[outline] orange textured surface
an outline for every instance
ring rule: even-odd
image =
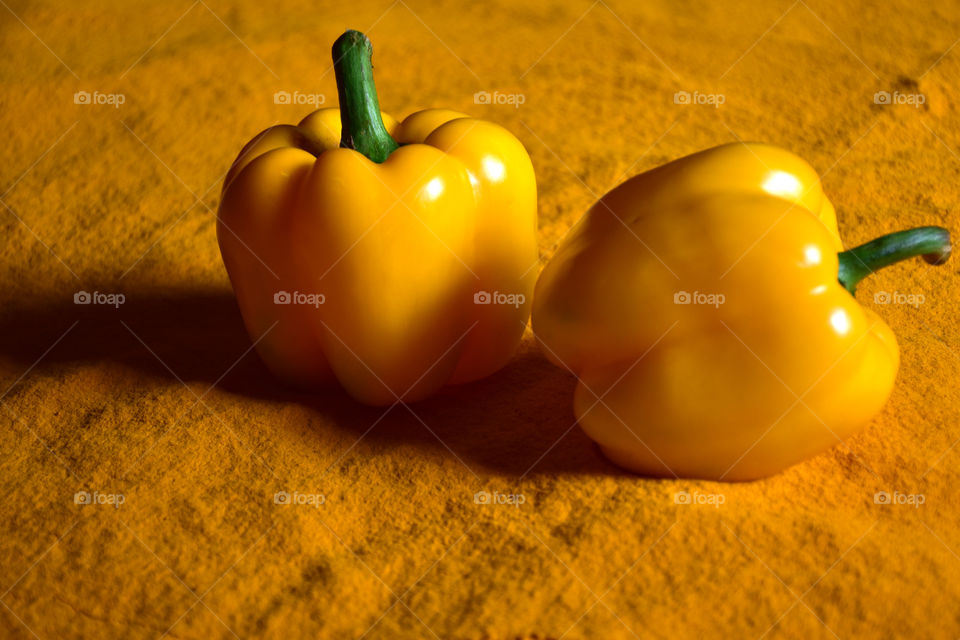
[[[789,1],[731,6],[710,2],[425,3],[226,2],[7,2],[0,9],[0,88],[7,133],[0,155],[3,289],[0,293],[0,493],[0,636],[15,638],[361,637],[376,638],[956,637],[960,632],[960,508],[957,502],[960,424],[957,262],[932,270],[915,261],[886,270],[860,285],[857,297],[887,320],[898,336],[903,359],[895,392],[880,416],[851,440],[774,478],[744,485],[645,479],[623,473],[605,461],[572,420],[573,378],[543,360],[529,332],[515,359],[497,375],[410,407],[360,408],[338,390],[303,396],[275,384],[251,350],[216,246],[215,217],[222,177],[244,142],[271,123],[299,121],[313,106],[274,103],[277,90],[337,100],[328,47],[345,28],[363,29],[372,39],[381,106],[398,117],[424,107],[445,106],[498,122],[515,133],[531,153],[540,185],[540,247],[543,258],[594,200],[626,177],[707,146],[740,139],[768,141],[805,157],[822,175],[848,247],[908,225],[940,224],[957,229],[960,182],[958,107],[951,93],[960,80],[960,12],[903,1],[865,8],[853,2]],[[74,305],[75,292],[123,293],[123,305]],[[474,503],[477,491],[523,495],[521,506]],[[479,90],[522,97],[522,104],[475,104]],[[273,503],[281,492],[324,496],[323,505]],[[924,296],[917,304],[875,304],[882,292]],[[923,504],[874,504],[880,490],[905,500],[922,494]],[[681,490],[723,504],[677,505]],[[79,491],[107,504],[74,504]],[[877,91],[889,91],[891,104],[876,104]],[[76,104],[80,90],[101,104]],[[686,90],[692,104],[674,102]]]

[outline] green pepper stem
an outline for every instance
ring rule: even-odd
[[[372,46],[369,39],[360,31],[348,30],[335,41],[332,50],[341,116],[342,129],[340,146],[358,151],[374,162],[381,163],[399,146],[387,131],[382,119],[373,77],[372,56]]]
[[[928,226],[901,231],[885,235],[857,247],[839,253],[839,281],[851,294],[855,293],[856,285],[864,278],[879,269],[909,258],[920,256],[930,265],[939,265],[945,263],[951,252],[951,244],[949,232],[944,227]]]

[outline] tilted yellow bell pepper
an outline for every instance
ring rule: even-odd
[[[643,474],[729,480],[755,479],[773,474],[848,437],[881,409],[892,389],[900,357],[892,329],[852,297],[856,283],[873,270],[911,256],[922,255],[931,263],[942,263],[950,253],[949,233],[931,226],[893,234],[843,252],[833,207],[822,191],[816,171],[795,155],[770,145],[734,143],[696,153],[634,177],[604,196],[569,232],[539,277],[534,298],[533,329],[549,359],[579,376],[573,407],[582,427],[614,463]]]
[[[341,108],[316,110],[297,125],[272,126],[245,146],[226,177],[218,217],[218,241],[247,329],[265,363],[280,378],[307,388],[337,380],[361,402],[378,405],[422,399],[446,384],[473,381],[503,366],[519,344],[527,320],[536,276],[536,188],[532,164],[520,141],[500,126],[448,110],[434,109],[414,113],[400,123],[380,112],[372,76],[370,41],[362,34],[349,30],[332,47]]]

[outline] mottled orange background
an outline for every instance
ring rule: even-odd
[[[960,12],[946,4],[807,0],[743,3],[596,0],[548,3],[178,1],[31,2],[1,1],[0,95],[6,131],[0,153],[3,287],[0,291],[0,636],[14,638],[307,638],[955,637],[960,634],[958,325],[957,261],[935,270],[914,261],[878,273],[858,289],[858,298],[888,321],[900,338],[903,361],[896,390],[882,414],[858,436],[772,479],[739,485],[636,478],[609,465],[574,423],[570,403],[575,380],[543,360],[529,334],[515,360],[497,375],[411,407],[361,408],[338,391],[300,396],[277,385],[252,353],[217,248],[214,223],[222,177],[243,143],[270,124],[299,121],[311,105],[274,103],[277,90],[337,99],[328,46],[347,27],[370,34],[382,107],[399,116],[423,107],[446,106],[495,121],[513,130],[531,152],[540,187],[540,240],[543,257],[595,199],[628,176],[702,148],[738,139],[768,141],[795,151],[820,171],[848,246],[909,225],[944,224],[957,232],[960,171],[957,88],[960,80]],[[120,307],[73,304],[77,291],[125,294]],[[523,494],[521,507],[474,504],[477,491]],[[324,495],[322,506],[273,504],[279,491]],[[723,495],[721,506],[675,504],[679,490]],[[522,95],[520,106],[474,104],[478,91]],[[874,504],[878,491],[924,497],[922,506]],[[917,306],[873,302],[880,291],[924,295]],[[680,91],[724,96],[721,106],[675,103]],[[924,98],[923,104],[876,104],[877,91]],[[75,504],[75,493],[84,492],[124,504]],[[75,104],[81,90],[108,104]]]

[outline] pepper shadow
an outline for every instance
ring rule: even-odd
[[[0,312],[0,355],[16,363],[23,371],[36,364],[37,369],[72,363],[115,363],[161,380],[216,385],[217,389],[242,396],[279,403],[298,403],[316,413],[325,428],[342,429],[380,443],[411,443],[430,451],[459,457],[475,472],[485,471],[512,476],[570,473],[615,475],[623,473],[605,459],[575,423],[571,407],[575,378],[546,361],[530,339],[525,340],[516,356],[496,374],[473,383],[448,387],[433,397],[406,407],[397,404],[370,430],[386,409],[358,404],[337,386],[308,393],[285,387],[273,377],[259,359],[244,328],[238,307],[230,289],[165,288],[129,295],[122,305],[74,304],[73,293],[17,301]],[[242,431],[251,427],[240,423],[236,428]]]

